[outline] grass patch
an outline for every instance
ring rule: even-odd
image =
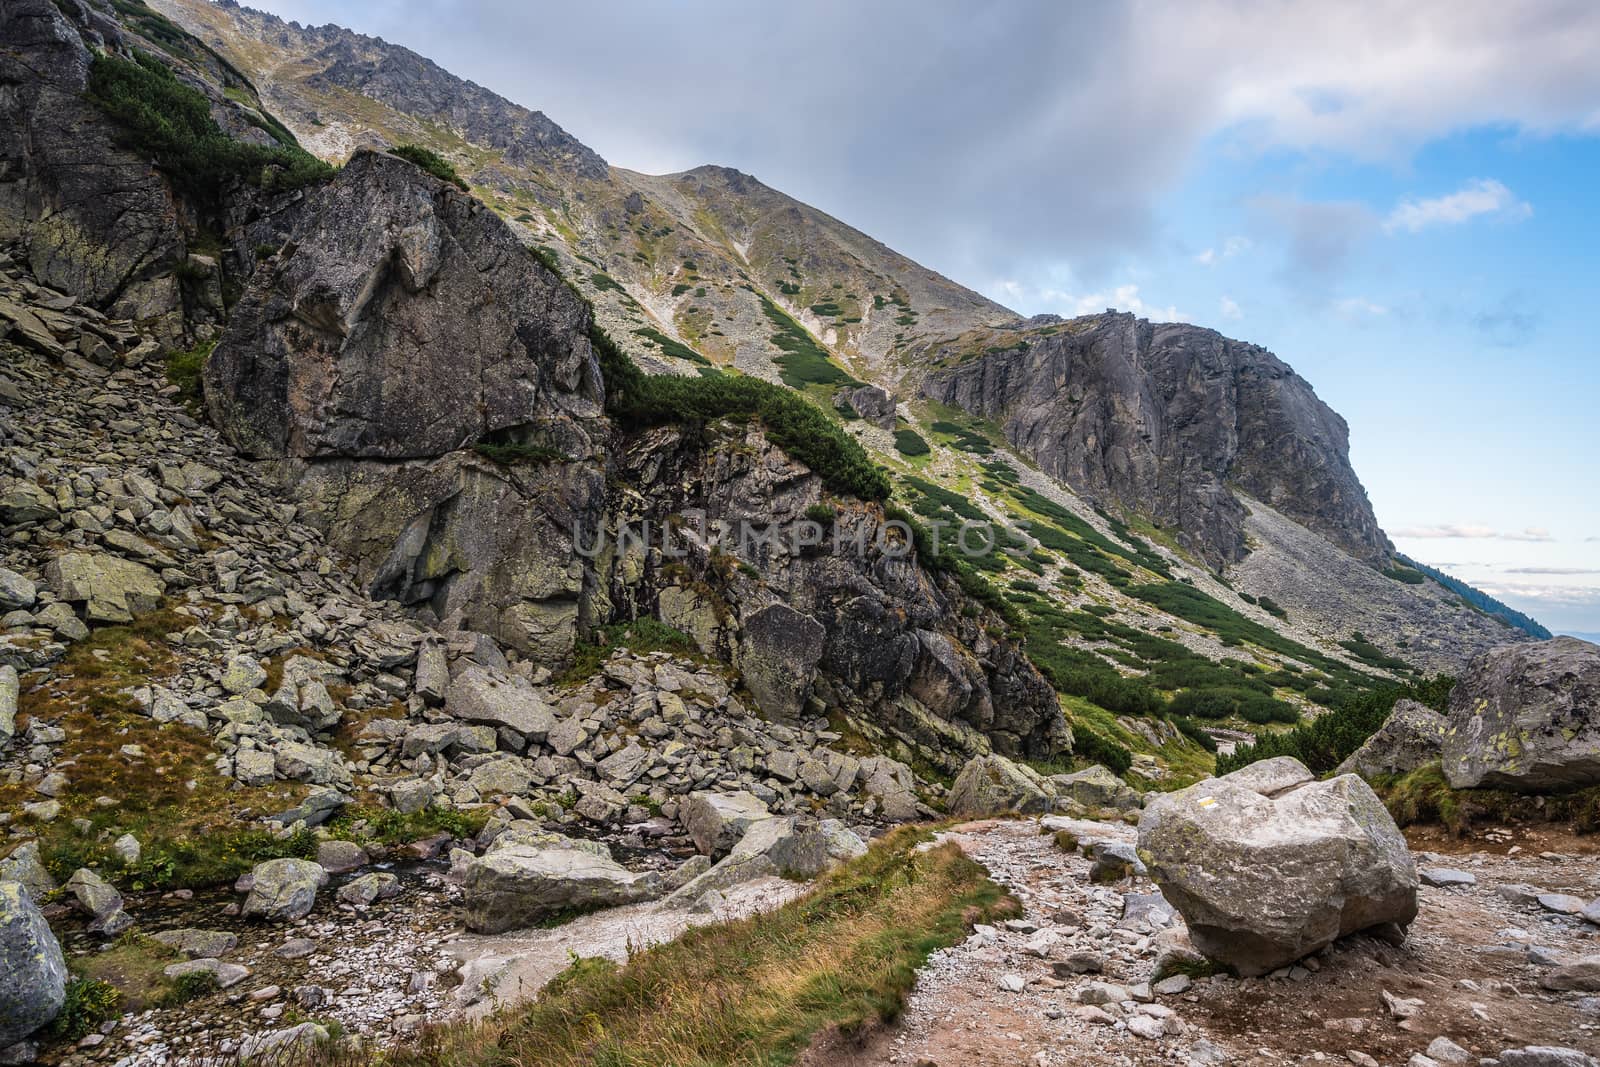
[[[469,185],[458,173],[453,165],[441,155],[427,148],[413,144],[404,144],[388,149],[389,154],[405,160],[417,166],[437,179],[453,185],[462,191],[469,191]]]
[[[281,840],[246,820],[291,806],[306,789],[291,782],[246,791],[214,771],[216,754],[210,733],[177,723],[158,724],[142,713],[123,690],[159,682],[176,671],[176,660],[163,635],[193,623],[193,618],[167,610],[144,615],[130,625],[98,628],[53,667],[48,680],[21,693],[19,718],[44,720],[63,728],[62,763],[71,775],[60,818],[35,828],[44,862],[59,881],[85,865],[134,888],[195,887],[229,882],[261,860],[286,855],[308,855],[315,845],[308,834]],[[111,850],[110,841],[124,832],[132,832],[144,846],[140,863],[128,868]],[[14,810],[34,796],[22,785],[0,786],[0,810]],[[124,755],[127,745],[139,746],[143,756]],[[95,802],[102,795],[115,801],[108,807]],[[87,820],[87,830],[74,826],[75,819]]]
[[[179,388],[181,398],[192,404],[200,404],[203,394],[203,373],[205,365],[220,339],[220,335],[209,340],[199,342],[191,348],[169,352],[166,357],[166,376],[169,382]]]
[[[101,1023],[116,1016],[121,999],[121,992],[117,987],[106,981],[75,976],[68,980],[65,990],[65,1001],[60,1012],[49,1028],[49,1034],[65,1041],[76,1041],[98,1028]]]
[[[463,811],[428,808],[413,813],[402,813],[391,808],[361,807],[344,809],[337,818],[328,824],[328,831],[333,838],[356,841],[374,841],[389,845],[400,845],[430,837],[442,832],[448,833],[460,841],[476,837],[487,823],[489,809]]]
[[[774,911],[744,920],[695,928],[675,941],[637,952],[624,964],[579,958],[530,1004],[509,1010],[478,1027],[456,1025],[433,1031],[421,1044],[383,1052],[382,1063],[394,1067],[447,1063],[459,1067],[516,1064],[520,1067],[661,1067],[669,1065],[777,1067],[795,1062],[816,1034],[833,1027],[849,1035],[900,1016],[919,968],[934,950],[962,941],[974,922],[991,922],[1017,913],[1015,902],[952,844],[918,853],[914,848],[931,836],[927,827],[901,827],[873,844],[867,854],[825,875],[807,895]]]
[[[639,654],[662,651],[698,659],[701,652],[691,636],[652,617],[616,623],[596,628],[585,641],[580,641],[575,647],[572,663],[558,679],[558,684],[578,684],[593,676],[616,649],[625,648]]]
[[[764,313],[778,331],[769,337],[769,342],[785,354],[774,359],[784,383],[794,389],[802,389],[809,385],[844,385],[859,386],[863,384],[832,361],[827,351],[802,326],[764,295],[751,288],[761,302]]]
[[[682,343],[671,338],[652,327],[634,328],[633,333],[655,344],[665,355],[701,365],[712,366],[711,361],[697,351]]]

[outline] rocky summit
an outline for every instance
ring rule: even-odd
[[[1599,654],[1395,554],[1351,465],[1346,423],[1273,353],[1210,331],[1120,315],[1025,319],[739,171],[715,165],[657,177],[615,168],[554,123],[387,42],[204,0],[6,0],[0,14],[0,1062],[50,1064],[764,1062],[965,1064],[1590,1063],[1600,1049],[1599,898],[1592,842]]]

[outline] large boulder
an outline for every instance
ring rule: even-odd
[[[1350,774],[1315,783],[1309,771],[1280,765],[1269,773],[1226,775],[1153,800],[1146,808],[1139,824],[1139,853],[1166,898],[1184,915],[1193,945],[1211,959],[1245,976],[1260,975],[1295,961],[1352,932],[1388,924],[1405,927],[1416,917],[1418,876],[1406,843],[1381,801],[1360,778]],[[1254,782],[1272,791],[1270,795],[1251,787]],[[1297,776],[1302,782],[1287,786],[1282,783]]]
[[[733,847],[754,823],[773,817],[765,803],[751,793],[743,791],[720,793],[698,791],[691,794],[683,806],[680,818],[699,852],[707,856],[723,854]]]
[[[319,864],[306,860],[285,858],[263,862],[254,867],[251,877],[251,886],[242,910],[243,915],[273,921],[290,921],[305,917],[314,907],[317,891],[327,883],[329,875]]]
[[[516,843],[494,849],[468,866],[465,878],[465,921],[468,928],[478,933],[494,933],[531,926],[564,915],[647,900],[661,894],[660,875],[632,873],[607,855],[557,842],[549,845]]]
[[[1103,766],[1097,764],[1076,773],[1050,776],[1049,781],[1055,792],[1059,803],[1074,804],[1090,811],[1109,809],[1120,812],[1139,810],[1141,806],[1140,794],[1125,782]]]
[[[90,917],[89,930],[111,936],[120,934],[134,923],[126,913],[120,893],[111,885],[87,868],[80,868],[70,876],[65,888],[73,897],[80,910]]]
[[[519,678],[474,665],[461,672],[448,687],[445,706],[448,713],[461,721],[496,727],[508,727],[531,741],[542,742],[556,723],[554,712],[531,685]]]
[[[235,446],[251,457],[283,460],[276,468],[311,520],[354,560],[362,581],[376,597],[428,608],[551,662],[571,654],[586,572],[574,538],[598,527],[605,494],[603,388],[585,301],[527,251],[509,226],[481,202],[394,156],[360,150],[328,185],[309,194],[288,235],[293,251],[257,268],[205,370],[205,394],[213,420]],[[472,450],[479,444],[533,446],[530,453],[553,458],[507,467]]]
[[[770,716],[787,719],[797,716],[803,708],[823,652],[826,630],[817,620],[785,604],[772,604],[754,612],[744,619],[738,662],[744,681],[763,712]]]
[[[46,568],[46,579],[51,588],[63,601],[85,604],[85,616],[90,622],[130,623],[136,615],[155,610],[165,593],[165,585],[156,573],[144,565],[105,553],[65,552],[52,558]]]
[[[1403,699],[1396,703],[1385,724],[1337,768],[1336,774],[1354,773],[1368,779],[1404,774],[1439,759],[1448,723],[1444,716],[1413,700]]]
[[[1527,792],[1547,792],[1579,788],[1600,783],[1600,646],[1568,636],[1546,641],[1497,647],[1475,658],[1451,694],[1442,757],[1443,770],[1452,788],[1493,788]]]
[[[865,850],[858,837],[853,842],[839,833],[839,828],[793,817],[775,817],[755,822],[720,862],[674,891],[665,902],[671,907],[691,903],[710,890],[720,890],[764,877],[779,876],[796,879],[811,879],[837,862],[854,857]]]
[[[985,816],[1008,813],[1037,814],[1048,812],[1055,799],[1047,781],[1031,769],[996,753],[972,758],[962,769],[950,790],[948,805],[951,814],[966,816]]]
[[[9,664],[0,665],[0,749],[9,744],[15,733],[15,723],[20,693],[20,680],[15,667]]]
[[[13,881],[0,881],[0,1049],[18,1042],[54,1019],[64,1005],[67,970],[62,951],[47,922],[22,885]]]

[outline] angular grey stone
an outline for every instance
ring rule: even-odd
[[[973,757],[964,767],[951,787],[947,803],[951,814],[966,816],[987,816],[1007,813],[1040,814],[1050,810],[1053,798],[1047,782],[1030,768],[997,754]]]
[[[151,936],[154,940],[178,951],[191,959],[221,957],[234,949],[238,943],[237,935],[229,931],[188,928],[155,932]]]
[[[498,727],[509,727],[534,742],[542,742],[556,722],[552,709],[531,686],[517,678],[499,674],[483,667],[474,665],[461,672],[452,682],[446,696],[446,711],[459,720]]]
[[[1103,766],[1097,764],[1084,770],[1069,774],[1051,776],[1049,780],[1059,800],[1072,801],[1089,809],[1112,809],[1120,811],[1137,811],[1142,805],[1139,793]]]
[[[4,748],[15,735],[15,723],[20,695],[20,680],[15,667],[9,664],[0,664],[0,749]]]
[[[288,858],[267,861],[256,865],[253,870],[251,887],[242,909],[243,916],[281,922],[302,918],[310,913],[315,904],[317,891],[327,883],[328,875],[319,865],[311,861]]]
[[[1422,884],[1432,887],[1441,888],[1476,885],[1476,876],[1469,872],[1443,867],[1431,867],[1418,869],[1418,875]]]
[[[685,800],[680,812],[680,820],[699,851],[705,855],[716,856],[730,850],[754,823],[773,817],[767,805],[751,793],[737,791],[728,793],[694,792]]]
[[[373,872],[361,876],[340,887],[336,894],[337,899],[344,903],[362,906],[367,906],[381,899],[387,899],[398,894],[401,890],[399,879],[393,874],[386,872]]]
[[[1600,647],[1569,636],[1547,641],[1509,645],[1490,650],[1473,660],[1451,694],[1442,759],[1443,770],[1452,788],[1495,788],[1534,793],[1574,789],[1600,783]]]
[[[1252,977],[1294,962],[1348,934],[1383,924],[1408,925],[1416,916],[1418,878],[1407,844],[1383,805],[1363,780],[1351,774],[1282,791],[1281,782],[1311,776],[1304,768],[1280,767],[1265,775],[1211,779],[1156,799],[1145,810],[1139,825],[1139,850],[1166,899],[1184,915],[1193,945],[1210,958]],[[1276,788],[1276,798],[1264,795],[1254,787]]]
[[[1334,770],[1334,774],[1358,774],[1368,779],[1407,773],[1438,759],[1447,725],[1444,715],[1414,700],[1399,700],[1382,726]]]
[[[479,933],[496,933],[530,926],[563,914],[642,901],[660,894],[660,877],[655,874],[634,874],[609,858],[578,849],[517,844],[493,850],[469,865],[466,875],[464,909],[467,928]]]
[[[155,610],[166,592],[165,583],[148,567],[116,556],[83,552],[66,552],[54,556],[46,566],[46,579],[55,593],[65,601],[85,604],[85,615],[91,622],[130,623],[135,616]]]
[[[357,869],[371,862],[366,850],[356,843],[344,840],[331,839],[319,842],[315,861],[329,874],[343,874]]]
[[[35,583],[24,575],[0,566],[0,613],[19,609],[24,610],[32,608],[37,598],[37,591]]]
[[[37,841],[28,841],[19,845],[4,859],[0,861],[0,881],[13,881],[21,883],[34,900],[42,899],[57,888],[57,883],[44,866]]]
[[[765,607],[744,618],[737,662],[745,683],[763,712],[778,719],[791,718],[799,714],[810,691],[823,650],[826,630],[816,619],[780,602]]]
[[[1600,1062],[1580,1050],[1556,1046],[1528,1046],[1502,1051],[1496,1059],[1500,1067],[1600,1067]]]
[[[0,882],[0,974],[5,977],[0,983],[0,1049],[18,1042],[54,1020],[65,1003],[65,987],[68,974],[63,953],[47,922],[20,882],[4,880]]]

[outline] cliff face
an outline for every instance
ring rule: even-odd
[[[837,500],[839,545],[801,546],[789,534],[824,497],[821,479],[774,447],[756,425],[630,431],[606,419],[588,308],[481,203],[395,157],[361,153],[300,207],[280,251],[258,267],[204,373],[210,415],[231,442],[248,456],[267,461],[310,520],[353,560],[371,596],[399,601],[424,617],[482,629],[542,662],[559,665],[588,626],[654,615],[691,634],[704,652],[735,667],[763,710],[784,719],[842,708],[956,767],[962,755],[992,745],[1008,752],[1050,755],[1071,744],[1052,691],[1014,642],[990,634],[1000,628],[908,558],[885,549],[879,506]],[[679,552],[665,551],[661,530],[694,512],[736,534],[725,541],[685,534]],[[648,523],[657,541],[645,545],[616,536]],[[746,540],[737,531],[760,528],[781,536]],[[513,449],[484,455],[478,443]]]
[[[166,183],[139,155],[118,147],[113,128],[84,97],[93,49],[120,49],[124,36],[114,19],[77,0],[9,0],[0,7],[0,232],[0,243],[20,245],[25,263],[41,283],[69,292],[98,309],[125,318],[148,319],[180,311],[179,283],[172,273],[183,254],[178,207]]]
[[[1364,561],[1378,564],[1391,550],[1348,459],[1348,427],[1293,370],[1267,350],[1185,324],[1153,324],[1126,314],[1105,314],[1021,334],[1020,342],[926,374],[921,387],[924,396],[1000,422],[1007,439],[1052,475],[1086,496],[1150,515],[1214,568],[1234,563],[1246,556],[1245,511],[1233,488],[1264,501]]]

